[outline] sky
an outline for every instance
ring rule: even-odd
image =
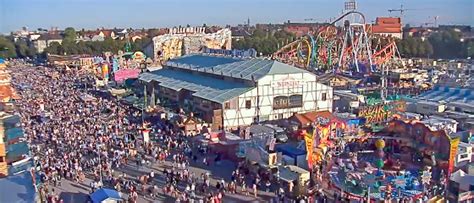
[[[305,22],[304,19],[313,19],[324,22],[341,14],[345,0],[0,0],[0,33],[8,33],[26,26],[30,30],[41,28],[59,27],[61,29],[68,27],[94,29],[102,27],[109,28],[145,28],[170,27],[189,24],[195,27],[204,23],[208,25],[235,25],[245,23],[249,17],[252,24],[259,23],[281,23],[289,20],[293,22]],[[403,14],[402,22],[415,26],[419,26],[424,23],[434,23],[434,16],[438,16],[438,24],[461,24],[474,25],[474,0],[357,0],[358,10],[365,14],[367,21],[372,22],[378,16],[400,16],[399,12],[388,13],[387,9],[398,9],[401,5],[408,10]]]

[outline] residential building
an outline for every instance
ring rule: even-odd
[[[474,154],[473,150],[474,146],[474,143],[459,142],[458,149],[455,162],[455,167],[459,167],[462,164],[470,163],[473,162]]]
[[[289,21],[288,22],[283,24],[283,30],[292,33],[296,35],[296,37],[301,37],[308,34],[314,34],[318,32],[318,29],[322,27],[322,26],[326,26],[328,24],[320,23],[293,23]]]
[[[32,41],[34,46],[38,52],[39,53],[43,52],[45,48],[49,47],[53,42],[57,42],[60,44],[62,43],[63,37],[63,36],[56,32],[51,32],[53,33],[47,33],[43,34],[36,40]]]
[[[401,39],[403,38],[402,26],[401,22],[401,18],[397,17],[377,17],[376,20],[375,25],[374,23],[371,27],[373,35],[374,34],[386,37],[388,36],[391,37]]]

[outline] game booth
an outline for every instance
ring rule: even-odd
[[[328,173],[333,187],[347,194],[350,198],[359,200],[369,194],[373,200],[396,198],[407,198],[418,199],[431,183],[439,183],[441,187],[445,184],[446,179],[452,171],[459,141],[459,138],[451,138],[443,131],[431,131],[425,124],[417,122],[406,122],[398,120],[390,121],[382,131],[375,133],[363,142],[353,142],[346,145],[344,153],[334,158],[328,168]]]

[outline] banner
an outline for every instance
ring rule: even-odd
[[[392,117],[394,113],[399,112],[404,112],[406,108],[406,103],[403,101],[395,101],[385,104],[379,104],[371,106],[367,106],[360,108],[359,112],[358,117],[367,119],[366,120],[367,125],[368,124],[385,122],[386,121]]]
[[[257,51],[254,49],[243,50],[239,50],[233,49],[235,50],[219,49],[213,49],[205,47],[203,50],[204,53],[211,54],[222,55],[226,56],[241,57],[247,58],[248,57],[256,57],[257,55]]]
[[[306,134],[304,138],[305,138],[306,147],[307,155],[308,166],[311,170],[312,167],[313,161],[312,154],[313,156],[313,138],[310,134]]]
[[[460,141],[460,137],[457,137],[450,140],[450,149],[448,170],[448,174],[451,174],[454,168],[454,164],[456,157],[458,148]]]
[[[123,70],[118,70],[114,75],[114,80],[117,81],[122,81],[131,78],[138,78],[139,74],[140,74],[140,70],[138,69],[121,69]]]

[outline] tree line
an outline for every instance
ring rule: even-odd
[[[37,51],[32,44],[30,44],[24,39],[18,39],[15,41],[12,36],[0,36],[0,57],[3,58],[27,58],[25,57],[33,58],[41,54],[40,57],[44,57],[48,54],[67,55],[85,54],[92,55],[100,55],[106,52],[116,53],[120,50],[125,50],[126,40],[112,39],[111,37],[107,37],[102,41],[76,41],[77,37],[77,32],[72,28],[66,28],[64,32],[62,43],[54,42],[50,43],[43,53],[37,53]],[[142,51],[145,46],[153,40],[150,38],[143,38],[130,43],[129,51]]]
[[[401,55],[408,58],[413,57],[440,58],[446,59],[474,57],[474,41],[462,41],[462,34],[453,30],[446,30],[433,33],[427,38],[415,37],[408,36],[401,40],[397,40],[397,46]]]
[[[278,49],[294,40],[296,40],[296,36],[292,33],[287,32],[282,30],[280,31],[268,32],[261,29],[256,29],[251,35],[242,39],[234,39],[232,43],[233,48],[238,49],[246,49],[253,48],[259,53],[263,55],[268,55],[272,54],[278,50]]]
[[[29,57],[31,58],[37,55],[37,52],[35,48],[29,45],[27,41],[23,39],[17,39],[16,41],[10,36],[1,36],[0,34],[0,58],[14,58],[18,57],[23,58]]]
[[[102,54],[106,52],[118,53],[119,50],[125,50],[127,40],[113,39],[111,37],[107,37],[102,41],[76,41],[77,37],[77,32],[72,28],[66,28],[64,32],[64,36],[63,40],[61,44],[57,42],[53,42],[43,51],[46,53],[64,55],[62,54],[70,55],[83,54],[94,55],[98,55]],[[134,42],[130,42],[130,51],[141,51],[147,44],[151,42],[151,38],[142,38],[144,39],[139,39]]]

